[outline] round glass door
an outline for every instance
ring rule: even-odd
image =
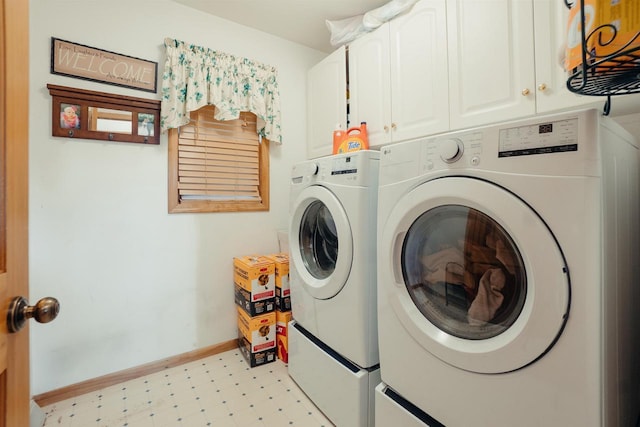
[[[548,227],[532,208],[512,193],[496,184],[469,177],[446,177],[426,182],[412,189],[396,202],[380,232],[378,288],[404,328],[424,349],[446,363],[471,372],[488,373],[510,372],[528,365],[544,355],[554,344],[561,333],[568,316],[570,292],[568,269],[562,252]]]
[[[339,242],[335,222],[331,213],[327,207],[323,202],[316,200],[309,205],[305,210],[302,216],[299,237],[299,242],[302,259],[306,268],[312,276],[318,279],[325,279],[331,275],[335,269],[338,255],[338,248]]]
[[[350,272],[353,254],[353,243],[349,220],[341,204],[334,194],[326,188],[318,185],[314,185],[304,189],[293,203],[294,209],[292,217],[290,234],[291,238],[290,245],[291,266],[299,277],[300,283],[310,295],[318,299],[329,299],[336,295],[344,287]]]
[[[429,210],[418,217],[407,232],[402,251],[402,271],[407,291],[416,306],[429,322],[450,335],[464,339],[477,340],[495,337],[510,327],[519,316],[523,308],[527,290],[526,276],[522,257],[512,239],[498,223],[478,210],[463,205],[443,205]]]

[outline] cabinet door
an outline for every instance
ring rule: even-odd
[[[392,135],[393,142],[400,141],[449,130],[449,103],[448,84],[446,10],[445,0],[424,0],[417,3],[410,13],[390,21],[390,56]]]
[[[307,157],[311,159],[332,154],[333,144],[332,134],[338,124],[343,129],[347,127],[346,86],[347,82],[346,71],[346,48],[342,46],[308,71],[307,79]]]
[[[563,63],[567,25],[568,11],[564,1],[550,0],[535,0],[534,6],[535,65],[536,69],[536,98],[537,112],[544,112],[592,103],[595,99],[593,97],[581,96],[569,91],[566,86],[567,78]]]
[[[535,114],[533,22],[533,9],[532,0],[447,0],[447,11],[449,58],[450,71],[449,76],[451,127],[456,129]]]
[[[385,23],[376,30],[357,39],[350,44],[348,51],[349,74],[350,118],[351,126],[359,126],[362,121],[367,123],[369,146],[379,146],[391,141],[391,103],[389,57],[389,23]]]

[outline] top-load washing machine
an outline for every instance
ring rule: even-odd
[[[638,145],[628,133],[594,109],[511,122],[382,147],[379,193],[378,296],[379,343],[382,384],[376,389],[376,419],[379,425],[413,426],[422,425],[471,426],[634,426],[640,409],[640,309],[640,280],[638,256],[640,247],[640,169]]]
[[[379,364],[377,330],[376,281],[376,219],[379,152],[365,150],[306,161],[295,165],[292,170],[289,241],[290,249],[290,283],[293,320],[289,332],[289,374],[322,411],[337,425],[352,426],[373,425],[373,404],[374,388],[379,382]]]

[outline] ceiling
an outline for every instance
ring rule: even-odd
[[[235,0],[173,0],[189,7],[253,28],[318,50],[329,53],[336,49],[330,43],[331,35],[324,20],[338,20],[360,15],[386,4],[390,0]]]

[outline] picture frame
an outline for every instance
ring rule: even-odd
[[[160,145],[160,100],[148,99],[47,84],[52,101],[52,136],[76,139],[89,139],[116,142],[124,142],[156,145]]]
[[[157,93],[157,75],[158,63],[89,46],[51,37],[51,74],[56,74],[113,85],[131,88],[144,91]]]

